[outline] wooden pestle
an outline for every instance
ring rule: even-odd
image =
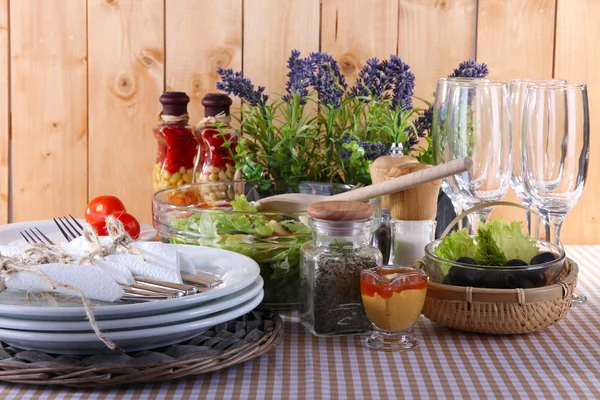
[[[413,157],[409,156],[397,156],[389,155],[387,156],[382,156],[376,159],[370,167],[369,171],[373,184],[385,181],[388,173],[395,166],[408,163],[415,163],[419,162]],[[390,209],[390,200],[389,195],[384,195],[382,198],[381,208]]]
[[[438,196],[441,184],[441,179],[423,184],[401,192],[394,193],[389,195],[390,205],[390,212],[391,218],[402,220],[434,220],[436,217]],[[396,166],[391,169],[386,176],[387,180],[429,168],[432,166],[416,162],[418,163],[408,163]]]

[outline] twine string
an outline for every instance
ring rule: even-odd
[[[71,285],[61,283],[52,279],[41,270],[31,267],[32,262],[41,260],[40,255],[44,248],[35,249],[33,258],[26,254],[16,257],[6,257],[0,256],[0,293],[7,289],[5,281],[5,277],[21,272],[28,272],[38,276],[43,279],[46,284],[54,291],[58,288],[63,288],[67,290],[73,291],[78,294],[82,302],[85,312],[96,335],[109,349],[114,350],[118,347],[103,335],[97,323],[89,301],[80,289]],[[39,252],[36,255],[35,251]]]

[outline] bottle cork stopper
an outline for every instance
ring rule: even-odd
[[[366,203],[354,201],[325,201],[311,204],[308,208],[308,214],[315,219],[331,221],[359,221],[367,219],[373,215],[374,211],[372,206]]]
[[[204,107],[205,111],[205,117],[213,117],[217,115],[222,113],[226,115],[226,116],[230,114],[230,107],[233,101],[227,94],[221,93],[208,93],[202,100],[201,102]]]
[[[435,220],[437,212],[437,203],[441,180],[430,182],[407,190],[389,195],[390,203],[390,216],[395,219],[404,220]],[[417,162],[400,165],[393,167],[386,176],[386,179],[392,179],[431,167],[430,165],[419,163]]]
[[[185,92],[165,92],[160,96],[159,100],[161,103],[163,108],[162,113],[163,115],[174,116],[178,117],[187,113],[187,106],[190,101],[190,99]]]
[[[382,156],[376,159],[369,168],[369,171],[373,185],[374,184],[382,182],[386,180],[386,176],[391,169],[396,166],[408,163],[415,163],[419,162],[413,157],[409,156],[396,156],[391,155],[387,156]],[[389,196],[382,196],[382,201],[381,206],[386,209],[390,209],[390,201]]]

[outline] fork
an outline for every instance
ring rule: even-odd
[[[82,236],[83,227],[70,213],[68,217],[59,217],[53,219],[55,223],[67,241],[71,241],[78,237]],[[197,275],[182,274],[182,280],[187,283],[195,287],[200,286],[209,288],[213,288],[221,284],[222,280],[210,278],[209,276],[196,274]],[[153,284],[154,282],[143,281],[142,283]],[[137,279],[142,277],[133,277]],[[204,289],[198,288],[199,291]]]
[[[177,298],[198,293],[203,290],[191,285],[187,285],[171,284],[166,282],[154,280],[148,282],[140,277],[134,277],[135,283],[129,285],[119,284],[126,294],[120,298],[124,301],[145,302],[173,298]],[[55,245],[55,243],[36,227],[32,229],[20,231],[21,236],[30,244],[48,244]]]
[[[52,218],[60,231],[65,238],[69,242],[82,235],[83,227],[70,213],[69,218],[65,217]]]

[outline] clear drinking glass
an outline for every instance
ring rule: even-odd
[[[590,147],[588,98],[586,85],[578,84],[555,84],[553,85],[529,85],[526,91],[524,111],[522,120],[521,153],[524,186],[531,199],[532,204],[542,216],[547,225],[553,224],[555,236],[545,239],[559,245],[561,230],[566,215],[579,200],[583,191],[587,175]],[[585,296],[575,295],[572,302],[576,304],[584,304],[587,300]]]
[[[373,332],[364,342],[367,347],[387,351],[403,351],[412,349],[418,345],[418,341],[412,332],[413,327],[420,315],[425,302],[428,277],[424,272],[416,268],[392,265],[368,269],[361,271],[360,283],[362,300],[366,313],[374,328]]]
[[[512,171],[510,184],[517,196],[527,208],[531,208],[531,199],[523,184],[520,145],[521,147],[521,126],[526,90],[529,85],[544,85],[563,84],[567,81],[556,79],[541,80],[525,79],[515,79],[511,81],[509,91],[510,91],[511,125],[512,134],[513,138],[512,143]],[[532,231],[531,222],[531,216],[528,210],[526,214],[528,232],[531,236]]]
[[[411,265],[425,256],[425,247],[435,239],[436,220],[415,220],[417,221],[392,219],[392,257],[392,264],[401,265]]]
[[[524,187],[531,199],[532,204],[547,222],[552,223],[555,227],[555,237],[546,239],[559,245],[562,225],[567,214],[579,200],[583,191],[587,174],[590,149],[588,96],[586,85],[574,84],[534,85],[527,86],[522,124],[521,145],[521,153]]]
[[[433,156],[435,165],[441,164],[447,162],[447,138],[445,120],[447,110],[448,98],[448,89],[450,84],[458,82],[469,83],[488,83],[492,80],[481,78],[472,78],[451,77],[447,78],[442,78],[438,80],[436,87],[435,97],[433,105],[432,125],[431,127]],[[449,190],[443,190],[452,202],[457,216],[462,212],[460,205]]]
[[[478,204],[502,199],[507,192],[511,170],[511,140],[508,86],[504,83],[492,82],[479,83],[455,82],[449,84],[447,106],[445,121],[446,136],[445,161],[449,161],[467,156],[473,159],[473,173],[466,172],[446,178],[442,181],[442,187],[448,196],[456,199],[462,209],[468,209]],[[476,233],[479,222],[485,222],[491,211],[489,207],[469,215],[469,222],[472,233]]]

